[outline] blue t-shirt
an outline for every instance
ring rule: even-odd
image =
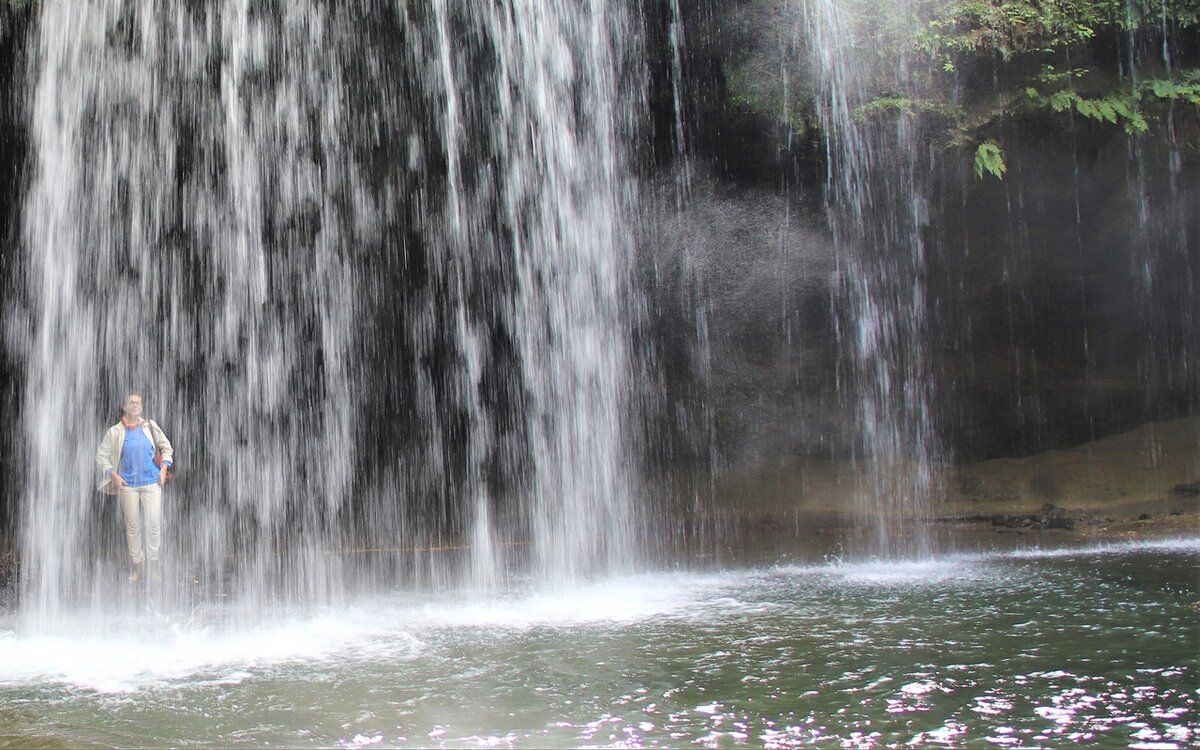
[[[140,426],[132,429],[126,429],[118,470],[120,477],[130,487],[139,487],[156,484],[158,480],[159,470],[153,460],[156,448]]]

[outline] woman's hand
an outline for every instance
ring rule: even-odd
[[[165,485],[169,477],[170,479],[169,466],[165,464],[160,467],[158,481],[159,485]]]
[[[114,484],[118,489],[122,489],[126,486],[126,482],[122,479],[118,473],[114,471],[111,475],[112,480]]]

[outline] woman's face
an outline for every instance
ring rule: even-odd
[[[143,405],[142,397],[136,394],[130,394],[125,401],[123,409],[126,417],[132,419],[137,418],[142,413]]]

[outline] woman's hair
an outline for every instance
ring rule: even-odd
[[[137,396],[143,400],[143,407],[144,405],[144,396],[139,392],[135,391],[131,391],[122,396],[117,412],[117,422],[124,418],[125,414],[124,408],[125,404],[131,396]]]

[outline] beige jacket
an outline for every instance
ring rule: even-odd
[[[105,494],[116,495],[118,491],[112,480],[112,475],[119,465],[126,427],[119,421],[108,429],[98,448],[96,458],[101,475],[97,490]],[[141,424],[143,432],[161,455],[164,462],[173,463],[173,447],[161,429],[154,421],[142,419]]]

